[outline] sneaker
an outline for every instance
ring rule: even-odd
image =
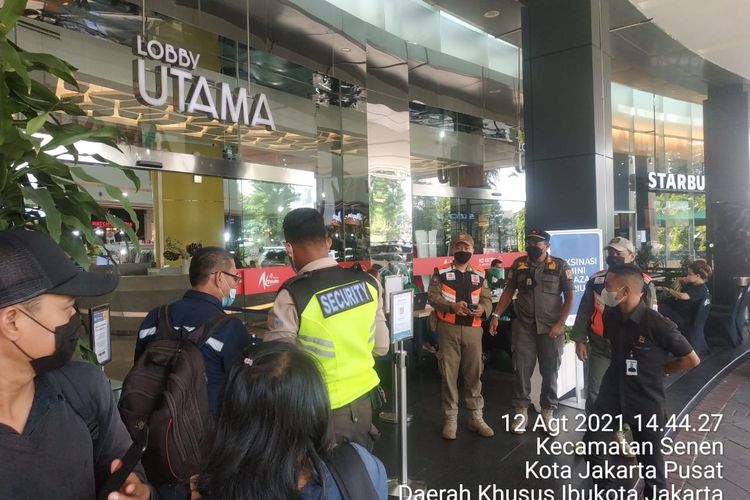
[[[542,409],[541,414],[543,426],[543,429],[546,434],[555,435],[558,433],[557,424],[554,420],[553,409]]]
[[[513,420],[510,429],[512,433],[520,435],[526,433],[526,427],[528,420],[528,412],[526,408],[516,408]]]
[[[456,440],[457,424],[457,416],[446,416],[442,430],[442,437],[447,440]]]
[[[613,434],[612,440],[619,444],[620,455],[627,458],[635,458],[636,456],[635,451],[631,445],[627,440],[624,432],[618,431]]]
[[[468,425],[469,430],[478,434],[482,437],[490,437],[494,436],[494,432],[492,428],[485,422],[481,416],[479,417],[475,417],[470,419]]]

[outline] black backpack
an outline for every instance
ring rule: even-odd
[[[208,400],[207,381],[203,356],[200,349],[215,331],[230,318],[223,312],[189,332],[182,328],[177,332],[170,324],[167,306],[163,304],[158,311],[158,325],[155,339],[149,343],[125,379],[119,404],[120,415],[133,440],[148,425],[149,431],[147,448],[142,458],[142,463],[149,481],[155,484],[187,483],[192,475],[200,471],[206,455],[206,441],[211,425]]]
[[[380,500],[372,480],[362,459],[354,447],[349,443],[341,443],[333,449],[326,459],[326,463],[330,472],[340,491],[343,500]]]

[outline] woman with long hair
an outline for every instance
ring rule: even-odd
[[[230,369],[220,400],[214,437],[206,467],[199,477],[197,489],[203,499],[218,500],[336,500],[342,497],[325,460],[333,448],[333,435],[330,423],[330,406],[326,387],[315,359],[289,342],[266,342],[248,348]],[[383,500],[387,499],[387,477],[383,464],[363,447],[352,444],[373,483],[377,496]]]

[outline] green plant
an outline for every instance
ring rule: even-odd
[[[657,266],[660,260],[658,256],[654,253],[653,247],[651,243],[644,243],[638,251],[636,255],[635,260],[639,267],[645,270],[652,269]]]
[[[84,111],[70,99],[59,99],[52,90],[31,76],[37,74],[44,74],[61,79],[68,84],[78,88],[74,73],[77,69],[50,54],[26,52],[8,38],[25,9],[26,0],[6,0],[0,10],[0,230],[19,228],[45,231],[75,260],[83,267],[89,266],[87,255],[92,247],[103,244],[92,229],[91,219],[106,220],[115,227],[125,232],[136,245],[138,240],[133,228],[101,207],[87,191],[78,185],[77,181],[97,182],[128,211],[133,222],[138,220],[128,200],[119,189],[99,181],[77,165],[80,157],[75,144],[80,141],[98,142],[116,148],[117,129],[113,127],[94,127]],[[139,190],[140,182],[134,172],[109,161],[99,155],[92,155],[90,159],[121,170]],[[71,160],[67,163],[60,158],[65,153]],[[48,137],[39,136],[43,130]]]
[[[164,258],[169,261],[175,261],[179,259],[186,259],[190,257],[190,255],[183,245],[181,241],[167,237],[165,243],[165,249],[163,253]]]
[[[190,258],[193,258],[202,247],[202,243],[198,242],[194,242],[187,245],[186,248],[187,253]]]

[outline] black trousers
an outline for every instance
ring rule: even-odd
[[[664,458],[661,447],[661,441],[663,437],[663,431],[646,427],[655,414],[657,427],[663,430],[665,422],[665,417],[663,405],[656,402],[639,406],[633,403],[633,409],[637,408],[641,411],[628,411],[622,408],[617,386],[612,384],[612,379],[605,377],[592,412],[600,416],[609,414],[615,416],[622,414],[624,423],[630,426],[634,441],[641,443],[650,443],[653,453],[645,454],[638,454],[636,460],[645,467],[652,466],[656,477],[652,478],[643,477],[644,485],[644,497],[649,500],[655,497],[660,490],[666,489],[666,479]],[[595,432],[587,431],[584,437],[584,441],[595,441],[611,440],[611,432]],[[639,423],[633,416],[637,413],[641,415]],[[607,486],[603,483],[602,488]],[[590,457],[595,459],[600,457]]]
[[[352,442],[359,444],[372,452],[374,445],[374,441],[381,435],[373,423],[373,411],[370,390],[364,395],[343,407],[332,410],[334,437],[335,443]]]

